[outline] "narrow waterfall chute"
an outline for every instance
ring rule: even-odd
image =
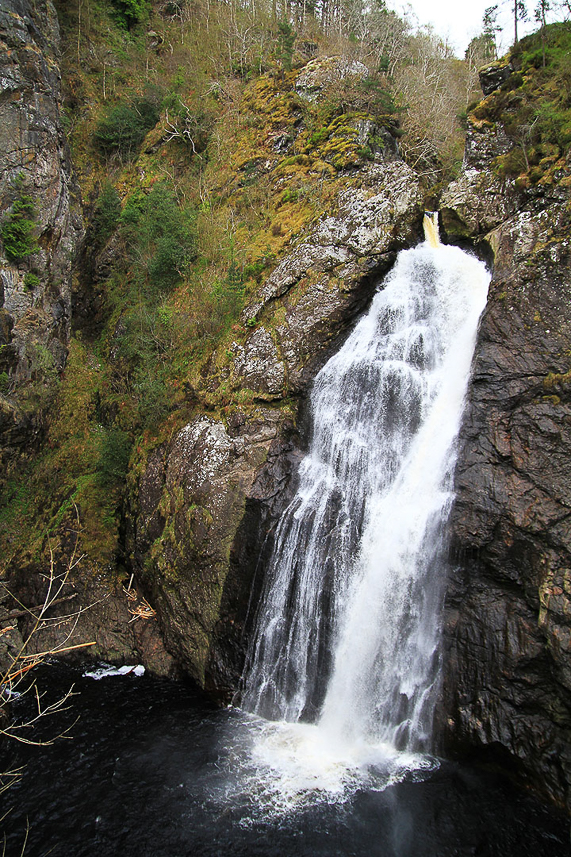
[[[433,248],[440,246],[440,241],[438,223],[438,212],[425,212],[423,220],[423,228],[426,241]]]
[[[434,243],[435,220],[428,219],[427,242],[411,250],[403,251],[373,300],[370,310],[316,378],[311,397],[312,431],[309,450],[300,467],[298,491],[279,522],[244,677],[243,708],[271,721],[280,721],[282,755],[276,751],[276,735],[258,751],[268,765],[268,754],[279,767],[310,756],[308,747],[326,746],[337,767],[348,769],[382,753],[386,758],[430,749],[433,711],[439,677],[439,637],[446,549],[444,531],[451,502],[456,440],[462,414],[479,316],[485,304],[489,277],[484,264],[455,247]],[[299,724],[294,737],[289,724]]]

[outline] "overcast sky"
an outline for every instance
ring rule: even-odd
[[[483,15],[486,9],[494,4],[496,0],[435,0],[412,0],[408,3],[403,0],[387,0],[387,6],[400,13],[409,9],[421,25],[432,24],[437,34],[448,38],[458,56],[463,57],[466,48],[472,37],[481,32]],[[511,12],[512,0],[498,0],[499,7],[498,22],[505,30],[499,34],[499,41],[504,52],[513,42],[513,21]],[[521,36],[536,29],[536,25],[532,23],[520,23],[518,29]],[[534,5],[533,0],[529,0],[527,6],[532,9]]]

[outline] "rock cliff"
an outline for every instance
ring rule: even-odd
[[[391,124],[381,127],[362,109],[307,118],[303,105],[317,103],[334,76],[343,81],[366,73],[359,64],[314,60],[299,75],[261,76],[244,93],[234,144],[210,189],[225,213],[267,205],[265,230],[246,248],[251,269],[242,316],[201,363],[197,376],[182,378],[174,415],[155,435],[139,436],[130,461],[121,531],[124,554],[158,617],[150,624],[134,623],[119,578],[105,579],[117,543],[105,553],[107,565],[88,559],[74,583],[82,605],[103,598],[80,634],[97,640],[95,655],[120,661],[140,653],[157,673],[173,671],[173,658],[196,680],[227,699],[238,685],[244,647],[276,521],[292,494],[308,431],[307,392],[318,370],[346,336],[400,249],[420,239],[421,193],[418,178],[399,158]],[[457,499],[452,513],[453,563],[446,608],[443,695],[438,718],[446,752],[473,753],[510,766],[536,789],[571,808],[571,462],[571,225],[569,211],[571,163],[553,143],[532,146],[532,124],[521,121],[522,80],[516,59],[493,66],[483,75],[484,100],[470,116],[463,174],[442,194],[441,220],[449,241],[474,247],[494,264],[489,303],[481,324],[457,471]],[[69,342],[71,260],[83,232],[61,117],[57,21],[51,1],[5,0],[0,11],[0,152],[0,222],[5,223],[26,196],[32,228],[29,244],[19,256],[4,245],[0,274],[0,446],[5,464],[39,432],[38,408],[22,406],[29,384],[64,366]],[[106,432],[110,441],[123,431],[119,410],[129,406],[129,385],[121,387],[113,354],[127,328],[119,311],[110,337],[107,385],[117,384],[121,392],[103,402],[94,380],[100,361],[76,343],[77,391],[67,392],[61,420],[81,404],[83,422],[58,465],[62,467]],[[123,200],[159,181],[156,163],[171,164],[173,174],[196,166],[188,151],[168,161],[169,115],[164,115],[144,144],[139,161],[122,174]],[[46,518],[56,528],[85,489],[78,516],[101,499],[92,459],[91,483],[80,473]],[[102,295],[120,243],[116,234],[101,252],[97,279]],[[20,594],[28,604],[42,603],[21,556]],[[326,193],[327,212],[308,203],[317,182]],[[94,312],[91,294],[79,291],[87,315]],[[201,190],[201,214],[208,214],[211,198]],[[92,520],[120,518],[115,507]],[[247,196],[258,181],[260,196]],[[58,643],[48,636],[39,648]]]
[[[482,122],[473,117],[468,133],[464,174],[443,194],[441,219],[453,240],[469,239],[494,258],[488,305],[479,332],[466,417],[462,431],[456,481],[457,497],[452,516],[453,566],[446,608],[443,723],[446,745],[510,767],[532,787],[571,807],[571,385],[571,226],[569,214],[570,159],[559,159],[556,170],[536,183],[499,173],[500,159],[516,147],[502,121]],[[488,112],[506,94],[497,89],[487,95]]]
[[[244,310],[231,332],[218,332],[219,345],[199,355],[199,377],[182,376],[171,420],[144,437],[119,409],[132,407],[132,364],[125,371],[123,342],[128,337],[135,356],[140,346],[119,308],[104,306],[104,293],[125,287],[124,302],[136,301],[128,287],[133,275],[117,257],[127,249],[116,230],[118,213],[104,239],[87,233],[74,286],[75,323],[83,339],[69,338],[71,257],[82,235],[69,156],[61,126],[58,26],[52,3],[13,0],[1,14],[10,97],[1,102],[8,136],[19,141],[4,163],[2,223],[9,219],[19,196],[30,196],[34,207],[33,240],[21,259],[4,258],[2,271],[5,293],[7,396],[2,400],[11,417],[2,446],[8,460],[15,460],[6,434],[22,411],[19,400],[36,380],[33,354],[52,361],[55,373],[68,363],[47,421],[47,456],[22,492],[7,491],[11,501],[30,493],[41,514],[24,504],[28,537],[22,541],[17,519],[1,526],[11,584],[25,604],[42,603],[42,568],[49,564],[45,531],[55,540],[58,571],[76,548],[86,555],[69,579],[78,607],[96,606],[84,613],[69,642],[95,641],[90,655],[121,662],[139,656],[155,673],[173,672],[173,663],[158,643],[158,627],[171,654],[189,675],[227,699],[238,684],[252,587],[260,561],[270,548],[273,525],[289,497],[305,436],[306,390],[320,367],[347,334],[401,248],[417,243],[421,228],[421,192],[417,177],[398,155],[394,117],[373,116],[361,107],[346,109],[366,66],[318,59],[284,75],[261,75],[235,99],[243,114],[228,141],[224,164],[212,153],[212,176],[200,177],[232,224],[236,213],[256,204],[265,210],[260,231],[240,253],[251,261]],[[113,115],[101,94],[96,45],[97,24],[92,21],[91,36],[84,36],[88,60],[75,70],[87,92],[92,67],[96,84],[85,107],[87,130],[74,138],[75,154],[95,162],[76,165],[93,198],[107,165],[123,195],[123,207],[162,182],[166,162],[178,176],[195,168],[188,148],[170,139],[173,126],[165,112],[139,151],[108,161],[93,144],[94,117]],[[138,434],[125,489],[112,473],[108,491],[102,488],[101,459]],[[129,596],[146,595],[157,617],[134,622]],[[80,38],[80,21],[61,3],[63,31],[73,33],[75,49]],[[320,108],[320,98],[343,82],[343,108]],[[106,325],[105,312],[112,316],[106,342],[93,353],[86,341]],[[30,645],[45,650],[58,646],[58,634],[44,630]],[[177,299],[177,312],[193,297],[188,283]],[[36,411],[27,409],[21,419],[37,427]],[[84,263],[90,253],[98,256],[88,272]],[[139,592],[126,585],[132,569]],[[320,181],[315,200],[307,187]],[[29,448],[29,432],[17,440]]]
[[[363,168],[349,190],[341,190],[335,215],[325,216],[276,267],[245,308],[243,316],[254,325],[243,343],[236,342],[214,355],[195,394],[200,399],[223,386],[235,399],[219,416],[203,409],[167,443],[142,456],[131,475],[130,508],[131,549],[138,573],[158,611],[168,647],[194,678],[225,695],[237,688],[243,656],[243,632],[249,613],[252,585],[256,596],[255,576],[271,546],[273,524],[290,497],[298,459],[306,432],[298,430],[305,417],[305,395],[316,373],[350,329],[394,259],[395,251],[418,241],[421,212],[421,194],[416,176],[402,161],[392,156],[388,161]]]
[[[25,214],[31,229],[26,246],[11,249],[5,237],[0,258],[0,370],[2,381],[0,396],[0,444],[4,467],[14,458],[14,452],[30,442],[38,432],[37,410],[31,402],[22,410],[23,397],[30,381],[42,382],[45,375],[62,369],[65,364],[70,325],[71,261],[82,234],[82,224],[68,148],[61,122],[58,21],[52,2],[35,3],[24,0],[5,0],[0,10],[0,77],[2,92],[0,102],[0,218],[5,225],[23,198],[30,204]]]

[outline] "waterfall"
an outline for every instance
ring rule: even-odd
[[[436,232],[418,247],[400,253],[394,268],[379,288],[370,307],[341,348],[318,373],[311,395],[312,425],[309,450],[300,467],[298,491],[279,522],[244,677],[243,708],[270,720],[315,724],[324,743],[347,746],[359,743],[409,751],[430,749],[432,713],[438,686],[440,617],[445,573],[445,526],[451,502],[455,450],[479,318],[485,304],[489,277],[482,263],[457,248],[439,245]]]

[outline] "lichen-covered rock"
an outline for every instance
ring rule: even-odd
[[[259,485],[272,469],[272,459],[288,446],[286,438],[291,431],[291,421],[283,411],[260,408],[248,416],[236,410],[226,422],[207,416],[199,416],[176,433],[171,442],[154,450],[143,465],[141,477],[136,484],[131,525],[133,556],[140,570],[138,574],[152,594],[152,602],[157,610],[168,647],[190,675],[204,684],[209,661],[214,655],[212,642],[215,627],[221,618],[221,605],[226,579],[236,547],[236,535],[245,516],[247,504],[260,495]],[[247,585],[244,592],[249,591],[251,569],[246,569]],[[230,610],[239,613],[243,606],[233,604]],[[227,649],[229,642],[226,638],[221,645]]]
[[[508,79],[513,70],[513,66],[504,60],[498,60],[484,67],[479,70],[479,79],[482,90],[485,96],[497,89]]]
[[[285,369],[276,345],[269,331],[260,326],[247,340],[244,347],[234,342],[232,349],[234,356],[234,370],[244,387],[251,389],[271,397],[281,397],[284,392],[286,374]]]
[[[383,164],[372,165],[361,170],[356,184],[352,183],[339,194],[338,207],[334,215],[325,216],[305,240],[291,253],[284,258],[269,277],[260,292],[259,299],[246,306],[244,313],[245,320],[255,319],[265,304],[283,295],[304,276],[313,273],[323,273],[364,257],[377,257],[409,245],[419,235],[418,226],[421,214],[421,197],[418,180],[413,171],[400,159]]]
[[[313,361],[329,347],[332,340],[348,326],[370,294],[371,283],[387,270],[394,258],[395,251],[414,242],[417,237],[421,213],[421,197],[416,176],[401,160],[372,166],[362,170],[358,185],[340,191],[336,213],[323,217],[307,238],[281,261],[262,287],[257,297],[244,309],[244,319],[250,323],[260,320],[271,327],[272,335],[266,327],[259,328],[248,337],[244,346],[234,344],[233,373],[237,383],[267,397],[301,392],[312,370]]]
[[[324,90],[331,86],[347,79],[358,80],[368,76],[368,69],[364,64],[357,61],[352,61],[342,57],[327,57],[312,60],[305,65],[302,72],[298,76],[296,83],[296,90],[299,95],[310,101],[318,100]]]
[[[440,212],[443,226],[450,241],[484,236],[517,210],[519,199],[517,192],[506,192],[506,182],[496,177],[490,169],[479,169],[471,168],[463,172],[461,176],[446,189],[442,196]]]

